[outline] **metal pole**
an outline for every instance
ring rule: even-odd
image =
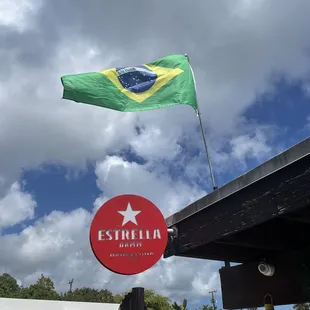
[[[69,281],[69,287],[70,285],[69,291],[72,292],[72,287],[74,279],[73,279]]]
[[[213,188],[213,190],[216,190],[217,188],[215,184],[215,181],[213,172],[211,163],[211,159],[209,153],[206,140],[204,129],[203,127],[200,112],[198,107],[197,112],[197,113],[199,120],[202,134],[205,148],[207,159],[208,164],[210,172],[211,179]]]
[[[228,261],[224,261],[225,267],[228,267],[226,268],[230,267],[230,262]]]
[[[218,291],[214,290],[209,292],[211,295],[211,302],[213,306],[213,310],[216,310],[217,306],[216,308],[216,301],[214,297],[214,293],[215,293]]]
[[[215,184],[215,180],[211,163],[211,160],[210,155],[208,149],[205,133],[202,122],[201,118],[201,114],[199,109],[198,100],[197,98],[197,114],[199,121],[202,135],[206,153],[208,165],[209,167],[210,175],[213,188],[213,190],[216,190],[218,188]],[[189,56],[186,53],[185,55],[187,59],[190,64]],[[192,69],[190,65],[190,67],[192,71],[193,78],[195,77]],[[196,85],[195,80],[194,78],[195,87],[195,92],[196,90]]]

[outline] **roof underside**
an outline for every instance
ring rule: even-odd
[[[249,172],[227,184],[166,219],[168,227],[176,226],[178,230],[178,238],[168,245],[165,257],[173,255],[242,263],[258,259],[276,256],[280,253],[310,245],[308,234],[310,227],[310,137],[300,143],[273,158]]]

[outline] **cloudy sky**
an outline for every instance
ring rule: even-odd
[[[61,100],[62,92],[60,76],[67,74],[100,70],[111,67],[142,64],[170,54],[189,53],[196,79],[199,102],[211,153],[217,186],[225,183],[308,136],[310,129],[310,35],[310,0],[214,0],[174,1],[116,0],[112,1],[94,0],[0,0],[0,249],[0,272],[9,272],[25,285],[33,283],[42,272],[53,277],[58,291],[68,290],[68,279],[75,278],[74,286],[104,287],[116,292],[124,291],[135,285],[142,285],[177,299],[185,295],[194,302],[198,302],[212,289],[220,289],[217,271],[221,263],[178,258],[163,260],[150,270],[140,275],[131,277],[116,276],[103,268],[92,255],[88,240],[89,225],[95,210],[106,200],[118,194],[129,193],[142,195],[157,204],[166,217],[212,190],[196,115],[190,106],[180,106],[154,111],[135,113],[123,113]]]

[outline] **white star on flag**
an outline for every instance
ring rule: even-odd
[[[128,203],[126,211],[117,211],[123,216],[124,216],[123,222],[122,225],[123,227],[126,223],[131,222],[137,225],[136,216],[142,211],[136,211],[132,210],[130,203]]]

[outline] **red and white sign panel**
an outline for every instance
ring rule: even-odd
[[[90,231],[90,241],[93,252],[100,263],[110,270],[116,273],[126,275],[131,275],[140,273],[150,268],[157,263],[163,254],[167,245],[168,236],[166,222],[160,210],[150,201],[140,196],[127,194],[115,197],[103,204],[96,214],[91,224]]]

